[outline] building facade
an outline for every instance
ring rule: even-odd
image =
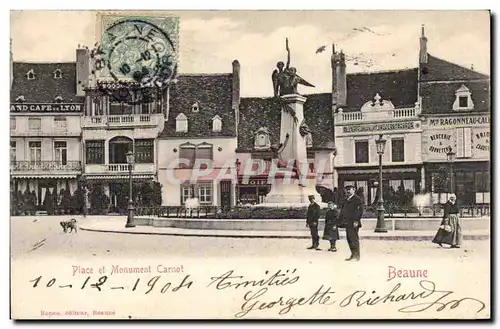
[[[490,97],[490,80],[488,76],[443,60],[429,54],[427,50],[427,38],[422,30],[420,54],[419,89],[422,105],[422,124],[423,128],[422,145],[422,150],[425,173],[425,190],[433,193],[434,202],[443,202],[446,197],[446,193],[455,192],[459,201],[465,204],[490,204],[490,198]]]
[[[388,189],[410,191],[414,193],[432,193],[435,204],[444,202],[449,191],[453,190],[464,204],[490,204],[490,164],[490,82],[488,76],[432,56],[427,51],[427,40],[423,26],[419,54],[419,67],[396,71],[353,74],[345,74],[339,61],[341,54],[332,59],[332,66],[337,99],[335,118],[335,142],[339,151],[334,163],[338,177],[338,186],[353,185],[362,189],[366,204],[373,204],[376,200],[376,187],[372,183],[378,179],[378,158],[375,141],[381,133],[387,141],[383,160],[383,171],[384,191]],[[448,159],[448,153],[454,153],[456,158],[452,164]]]
[[[235,171],[236,161],[235,152],[237,145],[236,139],[240,98],[240,65],[237,60],[232,62],[232,73],[222,74],[179,75],[177,83],[170,89],[168,110],[166,114],[165,128],[159,136],[158,178],[163,187],[163,204],[173,206],[185,205],[187,199],[196,198],[201,206],[213,206],[230,207],[236,204],[235,185],[230,173]]]
[[[422,168],[421,145],[422,128],[419,116],[421,110],[417,95],[417,69],[409,69],[368,73],[346,74],[344,70],[339,70],[338,65],[343,66],[343,54],[334,54],[332,61],[332,68],[335,75],[334,83],[337,87],[336,113],[334,114],[335,130],[335,143],[338,149],[338,154],[335,160],[338,186],[354,185],[363,197],[366,204],[370,205],[376,202],[377,188],[374,183],[378,180],[379,170],[379,157],[375,142],[381,134],[386,141],[385,151],[382,158],[384,190],[420,192]]]
[[[77,179],[82,172],[81,159],[81,137],[80,118],[84,108],[83,97],[77,95],[76,63],[12,63],[10,118],[10,158],[11,190],[15,199],[19,194],[30,195],[29,201],[33,202],[34,211],[53,211],[58,205],[66,192],[74,193],[77,188]]]

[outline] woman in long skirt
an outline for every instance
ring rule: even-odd
[[[337,252],[336,245],[336,241],[340,238],[337,224],[339,212],[338,208],[333,201],[328,201],[328,209],[325,215],[325,226],[324,228],[323,239],[330,241],[330,247],[328,251]]]
[[[444,214],[443,219],[437,233],[432,242],[441,245],[446,244],[451,246],[451,248],[460,248],[462,241],[462,232],[460,223],[459,210],[459,206],[457,205],[456,198],[455,194],[450,194],[448,202],[444,206]]]

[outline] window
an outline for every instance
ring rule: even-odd
[[[468,97],[464,96],[460,96],[459,99],[459,107],[463,108],[467,108],[468,106]]]
[[[204,183],[206,184],[200,184],[198,187],[198,192],[199,192],[198,196],[200,204],[211,204],[212,202],[212,184],[208,183]]]
[[[16,129],[16,118],[12,117],[10,119],[10,129],[11,131],[15,131]]]
[[[15,163],[16,161],[16,156],[17,150],[16,146],[16,141],[10,141],[10,159],[11,163]]]
[[[271,144],[269,136],[269,132],[267,128],[261,127],[255,132],[254,147],[256,149],[269,149],[271,145]]]
[[[183,159],[183,162],[188,162],[187,164],[181,163],[180,166],[182,168],[192,168],[194,164],[195,160],[195,158],[196,146],[193,144],[189,144],[189,143],[180,146],[179,155],[179,159]]]
[[[188,143],[180,145],[179,159],[184,159],[184,162],[188,161],[188,164],[181,163],[180,166],[182,168],[193,168],[194,164],[195,164],[197,159],[213,160],[213,146],[207,143],[203,143],[197,146],[191,143]],[[207,169],[202,167],[199,169]]]
[[[54,149],[55,161],[60,165],[66,165],[67,163],[67,145],[66,141],[55,141],[54,144]]]
[[[55,97],[54,101],[57,103],[61,103],[63,100],[64,99],[60,96],[56,96],[58,97]]]
[[[39,141],[30,141],[28,145],[29,147],[29,161],[32,163],[37,164],[41,163],[41,142]]]
[[[93,115],[96,116],[103,115],[103,111],[101,103],[101,99],[98,97],[96,97],[92,99]]]
[[[369,163],[369,154],[368,141],[355,141],[355,163]]]
[[[212,128],[213,132],[221,132],[222,128],[222,123],[221,119],[217,114],[212,120]]]
[[[455,110],[471,110],[475,107],[474,106],[471,96],[471,92],[470,91],[466,86],[462,84],[460,88],[455,92],[456,98],[452,106],[454,111]]]
[[[141,114],[150,114],[150,103],[144,103],[142,104],[141,105]]]
[[[186,116],[182,113],[180,113],[176,118],[176,132],[187,132],[188,130],[188,121]]]
[[[110,115],[123,115],[132,114],[132,105],[129,104],[124,102],[111,102],[109,106]]]
[[[67,129],[67,121],[65,117],[54,117],[54,130],[59,131],[66,131]]]
[[[54,79],[58,79],[62,78],[62,71],[60,69],[56,69],[53,73]]]
[[[313,147],[313,142],[312,135],[311,133],[307,133],[306,137],[305,135],[306,147],[309,147],[307,148],[312,147]]]
[[[32,68],[31,70],[26,73],[27,77],[28,80],[32,80],[35,79],[35,74]]]
[[[203,144],[198,145],[195,151],[195,160],[201,159],[208,160],[213,160],[213,148],[211,144],[205,143],[201,143]],[[201,164],[200,165],[200,169],[207,169],[206,166],[208,166],[204,163],[203,163]]]
[[[213,189],[211,183],[201,183],[197,185],[190,185],[186,184],[181,186],[181,204],[184,205],[187,200],[193,198],[198,198],[199,203],[205,205],[212,204],[213,196]]]
[[[16,98],[16,102],[21,102],[21,103],[26,101],[24,96],[22,95],[21,95]]]
[[[197,102],[193,104],[192,107],[192,112],[199,112],[199,106],[198,102]]]
[[[28,126],[30,131],[41,131],[41,118],[29,118],[28,121]]]
[[[135,145],[135,162],[140,163],[154,163],[154,140],[152,139],[145,139],[143,140],[136,140],[134,141]]]
[[[213,149],[212,145],[207,143],[203,143],[203,144],[198,145],[195,152],[195,158],[198,159],[205,159],[212,160],[213,158]]]
[[[187,200],[193,198],[195,194],[194,192],[195,186],[193,185],[182,185],[181,188],[181,204],[184,205],[186,201]]]
[[[404,162],[404,139],[402,138],[394,138],[396,139],[391,139],[392,160],[392,162]]]
[[[102,140],[88,140],[90,141],[86,141],[86,163],[89,164],[104,164],[104,141]]]

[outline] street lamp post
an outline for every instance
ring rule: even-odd
[[[132,173],[134,162],[134,155],[132,151],[128,151],[126,155],[126,157],[129,169],[129,192],[128,209],[128,213],[127,222],[125,227],[129,228],[130,227],[135,227],[134,219],[133,214],[134,209],[133,200],[133,190],[132,177]]]
[[[376,227],[374,231],[377,233],[387,233],[387,229],[385,227],[385,217],[384,219],[385,212],[383,196],[382,169],[382,159],[385,149],[386,140],[384,139],[382,134],[380,134],[379,139],[375,140],[378,156],[379,154],[379,194],[377,212],[377,222]]]
[[[450,149],[449,153],[448,151],[447,154],[447,158],[449,163],[450,171],[450,194],[453,193],[454,193],[453,174],[453,163],[455,159],[456,155],[456,153],[455,153]]]

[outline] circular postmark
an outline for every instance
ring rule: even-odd
[[[107,78],[107,81],[97,83],[99,90],[107,94],[117,101],[132,103],[152,102],[152,95],[162,90],[166,82],[174,78],[177,70],[176,57],[177,50],[167,31],[150,22],[140,19],[126,19],[118,21],[107,27],[102,36],[101,44],[90,53],[94,66],[93,71]]]

